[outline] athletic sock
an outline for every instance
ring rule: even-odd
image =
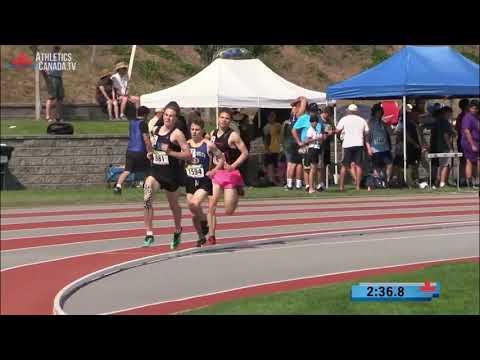
[[[146,235],[148,236],[150,236],[148,235],[153,236],[153,232],[151,231],[146,231]]]
[[[122,187],[122,185],[118,184],[116,184],[116,187],[121,189]]]
[[[292,187],[293,185],[293,179],[290,178],[289,180],[287,177],[287,187]]]
[[[302,186],[302,181],[297,179],[296,182],[296,186],[297,188],[301,188]]]

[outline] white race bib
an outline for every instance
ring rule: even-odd
[[[187,176],[194,178],[202,178],[205,176],[203,167],[199,164],[194,164],[196,165],[190,164],[192,165],[187,165],[186,170]]]
[[[158,165],[169,165],[168,155],[163,151],[161,151],[155,150],[153,153],[153,164]]]

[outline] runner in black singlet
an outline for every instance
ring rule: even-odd
[[[177,190],[183,173],[183,169],[180,165],[180,160],[190,161],[192,157],[184,135],[181,131],[175,128],[175,122],[177,114],[175,107],[166,105],[163,115],[163,125],[157,129],[153,137],[153,152],[149,152],[147,155],[152,162],[151,172],[145,181],[144,190],[144,197],[145,209],[144,214],[146,230],[146,236],[144,242],[144,246],[149,246],[154,242],[153,229],[153,193],[159,189],[165,189],[170,208],[174,217],[175,225],[175,231],[171,243],[171,249],[176,249],[180,243],[181,239],[181,208],[178,203],[178,195]]]

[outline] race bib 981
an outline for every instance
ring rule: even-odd
[[[153,164],[158,165],[169,165],[168,155],[163,151],[161,151],[155,150],[153,153]]]

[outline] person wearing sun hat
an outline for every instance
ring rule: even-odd
[[[347,167],[350,167],[353,173],[355,173],[355,182],[356,190],[360,191],[360,183],[362,175],[362,161],[364,144],[367,144],[367,149],[371,152],[369,145],[365,138],[368,135],[369,129],[367,121],[358,115],[358,106],[354,104],[350,104],[348,107],[348,114],[340,119],[335,130],[336,133],[345,133],[342,145],[344,154],[343,155],[341,170],[340,175],[339,190],[344,191],[344,179]]]
[[[109,120],[113,120],[113,112],[116,120],[118,117],[118,104],[116,100],[115,91],[113,87],[113,82],[111,78],[112,72],[108,70],[103,70],[100,74],[100,76],[96,86],[96,100],[104,112],[108,112]]]
[[[139,97],[135,96],[128,96],[128,84],[129,80],[128,73],[128,65],[124,62],[120,62],[115,65],[114,69],[115,73],[111,77],[116,92],[117,98],[120,103],[120,118],[125,120],[126,118],[125,111],[129,100],[134,103],[138,109],[139,103]]]

